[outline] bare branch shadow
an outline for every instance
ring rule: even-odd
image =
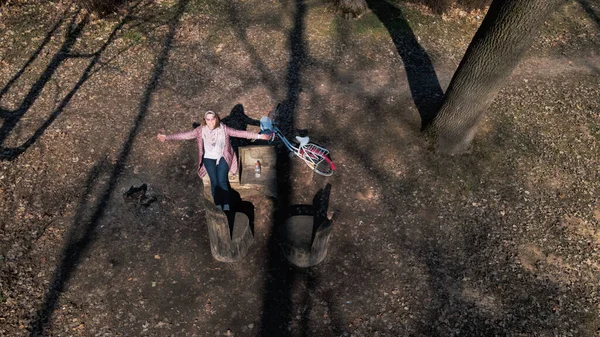
[[[0,102],[2,97],[7,93],[14,84],[23,74],[27,69],[38,57],[51,40],[57,30],[62,24],[66,17],[67,11],[65,11],[60,17],[53,27],[50,30],[40,44],[32,54],[23,66],[7,83],[0,91]],[[0,114],[0,118],[4,118],[4,114],[9,114],[11,111],[5,110],[0,107],[2,114]]]
[[[231,28],[235,31],[237,40],[241,42],[256,68],[258,69],[261,75],[260,78],[261,82],[268,88],[272,95],[277,95],[279,86],[278,82],[263,60],[261,59],[253,45],[248,40],[246,32],[247,24],[237,11],[233,2],[228,2],[228,19],[231,24]]]
[[[73,51],[76,42],[80,38],[85,27],[89,20],[89,16],[87,13],[80,22],[76,24],[76,20],[80,13],[76,12],[71,18],[65,39],[59,51],[55,54],[42,74],[32,86],[21,102],[20,106],[13,110],[4,109],[0,107],[0,118],[4,119],[0,130],[0,160],[13,160],[23,153],[39,139],[49,127],[60,115],[86,81],[108,64],[111,59],[101,62],[101,58],[106,50],[115,40],[120,32],[132,19],[133,13],[140,4],[139,0],[129,8],[127,13],[113,29],[106,41],[95,52],[84,54],[78,53]],[[2,147],[7,138],[40,96],[42,91],[64,61],[75,58],[89,58],[90,61],[78,80],[67,94],[63,97],[58,105],[44,122],[27,140],[17,147]],[[65,19],[61,18],[48,34],[42,43],[19,72],[17,72],[0,92],[0,100],[37,57]],[[128,47],[118,53],[124,52]]]
[[[169,29],[149,80],[147,86],[142,95],[138,113],[120,151],[115,164],[108,167],[104,160],[95,166],[88,176],[86,187],[88,194],[95,188],[103,188],[95,205],[90,205],[86,200],[91,195],[86,195],[82,198],[73,224],[68,234],[62,258],[53,277],[43,302],[29,326],[30,336],[38,336],[43,335],[49,320],[57,305],[60,297],[77,266],[81,261],[82,254],[88,250],[95,240],[96,228],[105,214],[107,205],[111,199],[121,174],[126,164],[134,142],[140,130],[151,104],[153,94],[164,72],[180,21],[186,6],[189,0],[182,0],[177,3],[174,15],[168,22]],[[109,179],[103,184],[100,178],[103,171],[110,171]],[[87,210],[91,211],[90,216],[86,216]]]
[[[81,35],[89,19],[89,15],[87,13],[78,24],[76,21],[79,15],[78,10],[71,18],[67,28],[67,33],[63,42],[60,48],[53,57],[44,71],[23,98],[20,105],[16,109],[12,110],[3,109],[2,113],[3,123],[0,129],[0,147],[21,119],[29,110],[35,102],[48,82],[62,63],[70,57],[70,54],[77,40]],[[3,160],[15,158],[18,154],[13,154],[13,152],[22,153],[18,148],[2,148],[0,155]],[[25,66],[21,71],[16,74],[2,90],[2,94],[5,94],[20,76],[26,68]],[[32,55],[26,65],[30,65],[42,49],[38,48],[37,54]],[[47,40],[53,36],[49,35],[46,39]],[[53,32],[57,27],[50,31]]]

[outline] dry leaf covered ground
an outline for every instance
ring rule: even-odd
[[[572,1],[548,20],[539,39],[498,96],[484,120],[470,154],[453,158],[434,154],[431,142],[420,134],[419,100],[446,87],[484,13],[465,13],[457,10],[440,17],[414,6],[377,7],[356,21],[343,21],[322,1],[199,1],[167,0],[141,3],[120,15],[100,19],[57,2],[22,1],[0,8],[0,156],[0,335],[107,336],[462,336],[599,336],[600,232],[600,155],[600,56],[600,6],[589,0]],[[278,102],[284,103],[282,125],[288,133],[300,128],[331,151],[339,170],[331,178],[314,177],[308,168],[293,160],[278,173],[280,198],[250,197],[255,207],[255,244],[247,257],[240,263],[222,264],[211,258],[201,197],[201,182],[195,174],[195,143],[158,143],[156,133],[187,130],[210,108],[226,116],[239,103],[249,118],[256,119]],[[305,270],[290,266],[282,256],[272,218],[274,208],[282,204],[308,204],[325,183],[332,183],[331,209],[339,210],[327,257],[321,264]],[[124,191],[144,183],[149,187],[144,202],[123,198]]]

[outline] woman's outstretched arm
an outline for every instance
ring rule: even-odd
[[[195,130],[173,134],[167,135],[158,133],[160,134],[157,135],[157,139],[162,142],[166,141],[167,140],[186,140],[195,139],[197,134],[196,128]]]
[[[234,128],[227,127],[226,130],[227,134],[232,137],[251,139],[260,139],[267,140],[271,137],[265,134],[260,134],[252,132],[240,130],[232,129]]]

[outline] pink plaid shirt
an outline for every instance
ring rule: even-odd
[[[257,139],[260,134],[251,132],[233,129],[228,127],[221,122],[220,125],[224,128],[225,134],[225,146],[223,152],[223,156],[229,167],[229,174],[237,174],[238,170],[238,160],[230,142],[230,137],[244,138],[249,139]],[[208,131],[208,126],[200,126],[191,131],[173,134],[166,136],[166,140],[190,140],[195,138],[198,145],[199,157],[198,167],[197,170],[198,174],[201,178],[205,176],[207,172],[203,164],[203,155],[204,151],[202,134],[205,130]]]

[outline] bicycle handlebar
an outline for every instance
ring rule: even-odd
[[[281,103],[278,103],[276,107],[269,113],[267,117],[269,118],[275,123],[276,116],[279,109],[281,105]]]
[[[274,110],[274,114],[275,113],[278,111],[279,111],[281,104],[282,103],[278,103]]]

